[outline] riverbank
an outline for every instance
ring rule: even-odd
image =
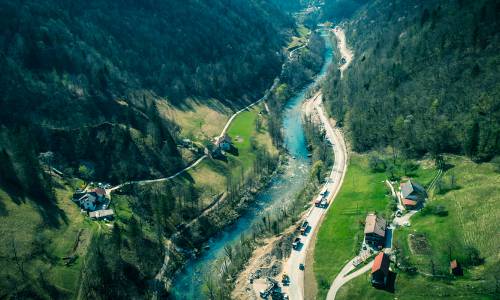
[[[310,180],[309,184],[303,189],[302,197],[297,197],[295,201],[292,205],[296,211],[295,221],[278,234],[270,237],[263,237],[257,240],[258,247],[254,250],[245,267],[238,275],[234,289],[231,295],[233,299],[259,299],[259,292],[267,287],[267,277],[272,277],[280,282],[279,274],[282,274],[286,262],[292,251],[291,245],[293,237],[297,232],[297,228],[308,213],[308,208],[311,204],[309,200],[319,190],[320,186],[315,180]],[[309,117],[311,122],[318,126],[320,123],[320,119],[316,114],[312,114],[313,110],[311,104],[311,99],[303,102],[301,106],[302,113]]]

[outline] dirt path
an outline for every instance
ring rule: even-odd
[[[296,224],[288,228],[280,235],[265,239],[259,243],[259,246],[254,250],[250,259],[242,272],[240,272],[236,280],[235,287],[231,295],[232,299],[236,299],[240,300],[245,299],[259,299],[259,291],[264,289],[267,285],[265,278],[265,276],[258,276],[261,278],[254,279],[253,283],[250,283],[249,278],[259,270],[272,268],[273,265],[278,266],[282,265],[282,260],[273,255],[273,250],[278,247],[278,243],[294,232],[296,228]]]
[[[343,76],[345,71],[351,63],[354,56],[354,54],[351,50],[347,48],[346,39],[344,30],[340,27],[337,26],[336,28],[332,30],[336,36],[338,43],[337,43],[341,56],[347,61],[339,67],[339,68],[341,72],[341,79]]]

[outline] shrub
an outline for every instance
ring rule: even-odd
[[[370,169],[373,173],[377,173],[384,172],[386,169],[386,164],[384,160],[372,154],[372,155],[369,156],[369,165]]]
[[[427,205],[421,210],[420,214],[424,216],[427,215],[434,215],[443,217],[448,215],[448,211],[446,207],[442,205]]]

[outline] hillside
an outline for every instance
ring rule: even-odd
[[[396,298],[421,299],[496,299],[498,294],[498,281],[500,277],[499,259],[498,252],[500,241],[493,237],[499,233],[496,224],[499,212],[495,204],[500,200],[497,194],[499,189],[495,183],[500,179],[500,174],[497,167],[490,163],[477,164],[463,157],[447,157],[447,161],[452,167],[446,171],[430,201],[427,208],[420,212],[411,219],[411,228],[403,228],[396,231],[394,244],[396,248],[400,268],[392,267],[397,273],[394,292],[370,288],[370,274],[366,273],[343,286],[337,295],[337,299],[392,299]],[[464,271],[463,276],[449,276],[449,258],[458,260]],[[433,213],[436,207],[441,207],[445,213]],[[416,271],[403,271],[405,268]]]
[[[424,1],[401,0],[387,1],[373,0],[344,13],[324,11],[324,16],[331,15],[346,32],[347,44],[354,54],[354,59],[342,76],[338,70],[338,65],[331,69],[322,89],[330,112],[347,133],[353,151],[346,182],[319,232],[315,252],[314,273],[317,281],[312,290],[320,300],[329,292],[339,299],[497,299],[500,274],[498,231],[495,219],[499,216],[497,183],[499,179],[498,157],[500,148],[499,55],[499,3],[491,0],[471,1],[454,0]],[[425,204],[407,223],[395,223],[390,246],[384,246],[391,259],[387,285],[378,289],[372,286],[370,269],[349,281],[362,266],[355,267],[345,277],[337,276],[348,261],[359,253],[365,214],[373,210],[391,220],[397,215],[397,206],[390,196],[384,199],[383,182],[386,178],[398,185],[408,177],[420,182],[429,191]],[[456,259],[463,272],[451,273],[449,264]],[[351,184],[348,179],[359,170],[359,157],[365,157],[364,165]],[[370,193],[360,204],[355,203],[359,194]],[[341,205],[357,206],[351,214],[349,208],[338,211]],[[378,199],[379,208],[367,206]],[[341,65],[342,58],[337,52],[336,58]]]
[[[294,26],[293,19],[284,15],[270,1],[175,1],[112,1],[98,0],[82,3],[57,0],[20,2],[7,0],[0,2],[0,68],[0,125],[4,133],[14,140],[19,130],[30,132],[33,152],[54,151],[56,165],[70,175],[82,175],[78,171],[82,165],[92,171],[93,179],[113,182],[171,174],[185,163],[175,147],[179,125],[157,112],[164,101],[173,106],[182,107],[188,98],[203,100],[212,97],[232,109],[261,96],[279,73],[284,57],[281,53]],[[6,143],[2,145],[15,161],[13,150]]]
[[[235,149],[222,159],[208,159],[171,181],[142,187],[131,185],[113,194],[110,206],[115,212],[115,222],[91,221],[71,199],[72,193],[86,183],[100,181],[115,184],[128,180],[165,177],[174,173],[203,154],[203,147],[218,135],[233,112],[263,95],[280,73],[286,54],[285,49],[295,31],[295,21],[288,14],[301,7],[302,2],[228,0],[176,1],[116,1],[94,0],[82,4],[59,0],[18,2],[6,0],[0,2],[0,127],[0,229],[5,241],[0,250],[0,298],[94,299],[149,298],[154,290],[163,290],[155,279],[165,253],[164,241],[170,238],[178,244],[171,255],[166,279],[170,278],[186,259],[212,235],[237,218],[256,190],[268,181],[278,162],[279,153],[269,134],[270,118],[262,104],[237,116],[229,129]],[[314,73],[305,67],[303,73],[296,72],[302,81]],[[284,78],[283,83],[304,84],[297,79]],[[307,57],[303,60],[312,68],[318,64]],[[56,167],[62,175],[55,174],[49,167]],[[183,138],[190,138],[193,143],[183,144]],[[185,231],[177,241],[175,237],[181,230]],[[293,70],[301,70],[300,64],[295,64]]]
[[[323,90],[332,114],[349,132],[354,150],[363,151],[389,146],[410,157],[418,157],[428,152],[437,155],[444,153],[456,153],[465,154],[477,161],[488,160],[499,154],[500,144],[499,65],[500,20],[498,2],[492,0],[470,1],[444,0],[440,1],[372,1],[344,24],[349,44],[355,52],[355,58],[344,80],[340,81],[340,74],[332,70]]]

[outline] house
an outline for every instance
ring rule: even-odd
[[[365,237],[365,242],[369,245],[376,247],[382,246],[385,241],[385,234],[387,223],[386,225],[386,220],[380,217],[373,213],[369,213],[366,218],[365,223],[365,227],[364,231]]]
[[[225,135],[219,136],[216,140],[216,146],[222,150],[227,151],[229,151],[231,148],[232,144],[232,140],[227,134],[223,134]]]
[[[372,286],[380,288],[385,288],[387,284],[387,280],[389,273],[390,260],[388,255],[382,252],[375,257],[373,265],[372,264],[371,279]]]
[[[406,209],[415,209],[419,207],[427,197],[427,194],[424,188],[419,184],[415,182],[410,179],[406,182],[402,183],[400,186],[400,195],[402,204],[404,205]]]
[[[106,195],[106,190],[102,188],[97,188],[93,190],[92,191],[91,193],[95,194],[96,197],[99,202],[104,202]]]
[[[210,157],[214,159],[221,159],[225,158],[223,151],[219,148],[218,147],[216,148],[210,153]]]
[[[460,265],[457,260],[452,260],[450,263],[450,273],[455,276],[463,276],[463,271]]]
[[[87,193],[79,199],[78,200],[79,204],[83,209],[87,210],[92,211],[96,209],[97,199],[97,195],[94,193]]]
[[[189,139],[186,138],[182,139],[182,145],[185,147],[191,147],[192,145],[192,141]]]
[[[107,209],[105,210],[101,210],[93,211],[89,213],[89,217],[93,219],[100,220],[105,219],[109,219],[107,220],[114,218],[114,211],[111,209]]]
[[[90,211],[94,211],[98,208],[98,204],[104,203],[106,200],[106,190],[102,188],[96,188],[89,192],[77,191],[73,196],[73,201],[79,204],[79,206],[86,210]]]
[[[78,202],[80,198],[84,196],[86,193],[83,191],[79,189],[78,190],[77,189],[73,195],[72,200],[76,202]]]

